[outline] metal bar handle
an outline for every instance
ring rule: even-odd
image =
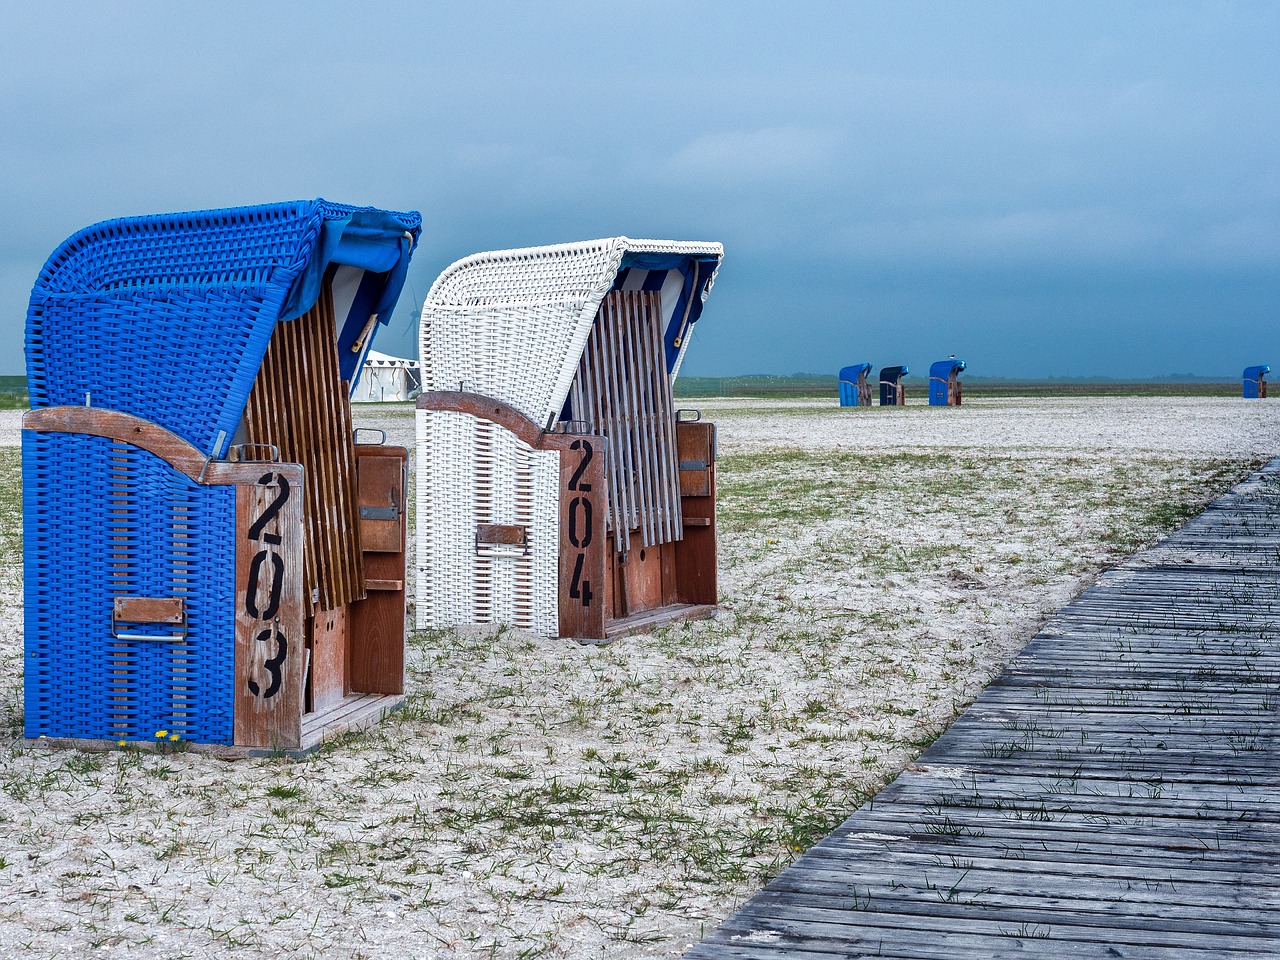
[[[387,440],[387,434],[385,430],[379,428],[359,427],[354,429],[353,434],[353,442],[358,445],[385,445]],[[379,435],[379,439],[373,442],[360,440],[360,435],[362,432],[371,433],[375,433]]]
[[[234,462],[279,462],[281,457],[278,445],[267,443],[242,443],[231,445],[228,449],[228,459]],[[253,457],[249,455],[249,450],[264,449],[271,455],[266,458]]]

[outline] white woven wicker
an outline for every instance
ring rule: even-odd
[[[462,413],[419,410],[417,418],[418,470],[417,474],[418,508],[416,623],[419,629],[474,623],[507,623],[551,637],[558,633],[558,509],[559,455],[551,451],[535,451],[503,427]],[[477,524],[515,524],[527,527],[528,548],[476,543]]]
[[[600,302],[612,287],[624,256],[629,253],[665,253],[718,259],[724,255],[719,243],[642,240],[617,237],[586,242],[481,253],[456,261],[437,277],[424,303],[420,329],[420,359],[424,390],[460,390],[486,395],[510,404],[543,427],[561,411]],[[689,338],[681,343],[677,369]],[[709,292],[715,270],[703,293]]]

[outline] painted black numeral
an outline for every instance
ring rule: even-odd
[[[285,568],[283,560],[279,555],[263,550],[254,555],[250,564],[247,579],[246,602],[246,612],[255,619],[268,620],[275,616],[279,609]],[[272,563],[272,570],[266,608],[261,610],[258,604],[262,564],[268,560]]]
[[[571,443],[570,449],[583,451],[583,455],[576,469],[568,482],[568,489],[572,491],[590,492],[593,488],[589,483],[582,483],[580,479],[593,458],[593,446],[587,441],[578,438]]]
[[[288,646],[286,636],[275,627],[268,627],[260,631],[256,638],[258,642],[265,643],[274,638],[278,644],[275,656],[266,659],[263,665],[270,677],[266,691],[262,692],[260,686],[251,676],[248,680],[247,685],[251,695],[260,696],[264,700],[270,699],[279,693],[282,683],[282,667],[287,656]]]
[[[568,596],[574,599],[580,599],[582,607],[589,607],[593,594],[590,587],[590,581],[581,579],[585,555],[580,553],[576,558]]]
[[[281,536],[277,533],[262,533],[268,523],[275,519],[289,498],[290,494],[290,486],[288,480],[282,475],[274,473],[267,473],[259,480],[259,484],[270,485],[274,480],[279,494],[266,507],[262,513],[250,527],[248,533],[248,539],[255,541],[262,541],[270,544],[277,545],[281,543]]]
[[[590,499],[580,496],[574,498],[570,503],[569,511],[568,534],[570,542],[575,548],[584,549],[591,544],[593,537],[593,506]],[[578,530],[581,523],[582,531]]]

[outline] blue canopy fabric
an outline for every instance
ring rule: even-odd
[[[693,257],[675,254],[643,252],[629,252],[624,254],[613,286],[614,290],[662,291],[662,303],[668,312],[663,319],[663,338],[667,372],[673,373],[682,346],[703,310],[703,296],[718,264],[716,257]]]
[[[965,361],[952,358],[934,362],[930,367],[929,398],[930,405],[947,405],[948,400],[949,380],[953,371],[958,373],[966,369]]]
[[[421,230],[421,215],[350,206],[317,200],[124,218],[97,223],[72,235],[53,252],[33,287],[26,324],[27,376],[32,407],[91,404],[144,417],[179,435],[210,456],[222,456],[241,417],[276,323],[296,318],[314,306],[330,266],[341,265],[367,271],[346,317],[338,317],[340,343],[354,344],[373,313],[388,323]],[[343,351],[342,376],[352,382],[362,356]]]
[[[909,375],[909,368],[905,365],[893,366],[882,367],[880,373],[879,378],[881,383],[890,383],[895,384],[904,376]]]

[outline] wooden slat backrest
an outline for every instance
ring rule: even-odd
[[[347,386],[339,374],[334,309],[330,284],[326,281],[316,305],[300,318],[277,324],[247,405],[244,422],[246,443],[276,445],[283,461],[301,463],[305,470],[306,538],[304,584],[307,595],[317,589],[321,609],[330,610],[366,596],[358,531],[351,410]]]
[[[629,551],[632,530],[638,531],[641,545],[647,547],[682,539],[683,535],[674,424],[674,405],[662,342],[660,293],[656,291],[613,291],[603,299],[570,392],[573,419],[587,422],[593,431],[609,438],[608,457],[609,525],[619,552]]]

